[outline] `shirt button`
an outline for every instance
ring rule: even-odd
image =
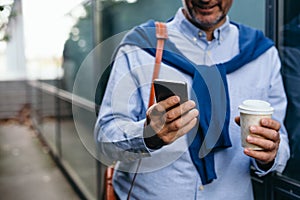
[[[195,38],[194,36],[193,41],[196,42],[197,40],[196,36]]]
[[[197,34],[201,37],[204,35],[202,34],[204,33],[200,32]]]
[[[204,186],[202,185],[200,186],[199,187],[200,192],[201,191],[204,190]]]

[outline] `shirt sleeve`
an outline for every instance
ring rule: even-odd
[[[273,71],[272,69],[272,73],[270,77],[270,84],[268,94],[269,101],[275,110],[272,118],[280,122],[281,123],[280,136],[280,143],[278,151],[273,166],[269,170],[265,171],[259,168],[255,159],[252,159],[252,163],[256,170],[256,174],[259,176],[263,176],[272,171],[276,171],[282,173],[290,156],[290,152],[288,138],[286,129],[283,123],[286,111],[287,101],[285,93],[282,79],[280,71],[281,65],[277,50],[273,46],[269,51],[265,52],[270,55],[268,56],[270,65],[275,67]]]
[[[150,156],[150,152],[144,143],[143,134],[147,101],[147,94],[143,94],[141,87],[150,92],[150,84],[142,85],[134,72],[134,65],[138,65],[134,61],[134,48],[127,45],[120,48],[114,62],[103,100],[100,109],[98,118],[95,126],[95,130],[94,134],[99,154],[110,162],[119,161],[130,162],[141,158]]]

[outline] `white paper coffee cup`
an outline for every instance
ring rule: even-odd
[[[250,126],[254,125],[261,126],[260,122],[262,118],[271,118],[274,111],[274,110],[268,102],[260,100],[245,100],[239,107],[240,117],[241,137],[242,147],[246,148],[250,148],[256,150],[264,150],[260,147],[252,144],[249,144],[246,140],[247,136],[250,135],[254,137],[260,137],[260,136],[253,134],[250,133]]]

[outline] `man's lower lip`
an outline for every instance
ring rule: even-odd
[[[213,5],[208,7],[202,7],[204,6],[194,4],[193,6],[200,10],[206,11],[210,11],[214,9],[217,5]]]

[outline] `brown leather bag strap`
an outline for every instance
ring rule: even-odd
[[[157,40],[156,53],[154,69],[152,78],[150,95],[149,99],[149,103],[148,108],[154,104],[154,99],[155,95],[153,81],[158,77],[161,64],[162,56],[164,47],[164,43],[168,36],[166,24],[162,22],[157,22],[155,23],[156,27],[156,36]],[[135,182],[136,177],[138,173],[140,165],[142,160],[140,159],[135,173],[128,193],[127,200],[130,200],[131,193]]]
[[[165,40],[168,38],[167,28],[165,23],[161,22],[155,22],[156,28],[156,36],[157,40],[156,53],[154,69],[152,79],[150,95],[149,100],[148,108],[154,104],[154,97],[155,97],[153,81],[157,78],[160,70],[161,63]]]
[[[108,166],[105,172],[105,198],[103,199],[108,200],[117,200],[116,196],[114,192],[113,183],[112,185],[113,179],[114,167],[112,166]]]

